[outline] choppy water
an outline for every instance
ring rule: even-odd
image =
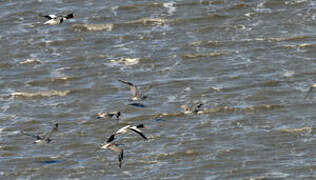
[[[0,99],[1,103],[0,118],[0,179],[66,179],[70,178],[99,179],[272,179],[316,178],[316,137],[314,128],[316,113],[316,94],[312,94],[308,100],[303,99],[316,76],[316,3],[311,0],[222,0],[200,1],[190,0],[158,1],[151,0],[135,1],[118,0],[100,1],[75,1],[69,0],[47,1],[12,1],[0,1]],[[143,132],[152,139],[143,142],[138,136],[133,135],[120,139],[124,144],[125,156],[122,169],[118,168],[117,156],[111,151],[95,150],[115,130],[125,125],[143,123],[148,127]],[[151,87],[146,94],[150,97],[144,102],[145,108],[130,106],[128,100],[132,93],[118,79],[127,80],[139,85],[140,89]],[[35,134],[50,130],[57,120],[60,125],[59,132],[53,136],[54,143],[34,146],[32,138],[21,135],[21,131]],[[54,13],[65,14],[73,11],[78,16],[57,26],[42,25],[45,20],[39,14]],[[198,115],[179,114],[181,105],[188,102],[203,102],[205,111]],[[120,110],[123,115],[119,123],[114,119],[97,120],[95,116],[98,112]],[[161,112],[168,114],[156,119]]]

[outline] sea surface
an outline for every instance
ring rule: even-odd
[[[312,92],[308,98],[304,98],[312,84],[316,82],[316,1],[310,0],[120,0],[26,0],[1,0],[0,6],[0,179],[196,179],[316,179],[316,91]],[[119,137],[116,142],[125,150],[122,168],[118,167],[117,155],[111,151],[98,148],[115,131],[128,124],[135,125],[142,123],[148,127],[142,130],[149,140],[145,141],[136,134],[132,133]],[[129,105],[132,94],[127,86],[118,81],[120,79],[132,82],[149,97],[140,103],[145,107]],[[50,138],[54,141],[48,144],[33,144],[35,139],[24,134],[44,134],[53,128],[54,123],[59,123],[59,130]],[[52,14],[65,15],[72,12],[77,16],[56,26],[44,25],[46,19],[41,15]],[[183,114],[181,104],[203,103],[202,110],[199,114]],[[122,111],[121,121],[111,118],[96,119],[96,113]]]

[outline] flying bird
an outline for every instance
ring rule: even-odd
[[[184,109],[184,114],[193,114],[191,113],[197,114],[200,110],[200,109],[203,104],[201,103],[196,103],[190,106],[186,104],[181,106],[182,109]]]
[[[50,132],[46,133],[46,135],[45,136],[35,135],[29,134],[22,132],[22,134],[33,137],[34,138],[36,138],[36,140],[32,143],[37,144],[49,143],[53,140],[49,138],[53,135],[51,134],[55,133],[58,129],[58,123],[56,123]]]
[[[129,82],[122,80],[118,79],[120,80],[117,80],[127,85],[128,86],[129,86],[133,96],[133,97],[130,99],[134,101],[143,100],[147,98],[147,96],[143,95],[137,88],[137,86],[130,82]]]
[[[114,116],[118,119],[116,120],[120,120],[121,112],[119,111],[113,111],[115,112],[100,113],[97,114],[97,119],[108,117],[111,118]]]
[[[119,166],[121,169],[123,157],[123,149],[117,146],[118,145],[113,142],[108,142],[109,140],[104,144],[100,146],[102,147],[99,148],[104,149],[108,149],[113,151],[118,154]],[[114,140],[114,136],[113,135],[113,140],[110,141],[113,141]],[[112,137],[111,135],[110,139]]]
[[[124,127],[119,129],[119,130],[114,133],[114,136],[128,133],[130,131],[134,132],[141,136],[143,139],[147,140],[147,138],[142,132],[140,129],[141,128],[145,128],[144,124],[140,124],[136,126],[128,125]]]
[[[312,85],[309,89],[305,97],[303,98],[305,99],[311,94],[313,89],[316,87],[316,83]]]
[[[65,16],[57,16],[53,14],[42,16],[44,17],[50,20],[47,21],[43,23],[45,24],[52,25],[54,25],[61,24],[64,20],[73,18],[76,16],[72,13],[69,14]]]

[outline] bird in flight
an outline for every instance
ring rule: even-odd
[[[120,169],[122,167],[122,163],[123,157],[124,152],[122,148],[118,147],[118,145],[113,142],[106,142],[105,144],[101,145],[101,147],[99,148],[104,149],[108,149],[113,151],[118,154],[119,165]]]
[[[145,140],[149,139],[144,135],[140,129],[141,128],[145,128],[144,124],[140,124],[135,126],[129,125],[125,126],[116,131],[112,136],[120,135],[128,133],[130,131],[131,131],[138,134],[140,136]]]
[[[113,112],[99,113],[97,115],[97,119],[99,119],[107,117],[112,118],[114,116],[118,119],[116,120],[120,120],[121,112],[119,111],[115,111]]]
[[[53,14],[42,16],[48,19],[48,21],[44,22],[44,24],[53,25],[61,24],[64,20],[73,18],[76,16],[72,13],[69,14],[65,15],[67,16],[57,16]]]
[[[38,135],[34,135],[22,132],[22,134],[29,136],[30,136],[36,139],[33,143],[36,144],[50,143],[53,140],[49,138],[54,134],[52,133],[55,133],[58,129],[58,123],[56,123],[50,132],[47,133],[43,136]]]
[[[117,81],[119,81],[130,87],[130,89],[132,93],[133,97],[130,99],[133,101],[143,100],[147,98],[147,96],[146,96],[139,91],[136,85],[133,84],[133,83],[118,79],[120,80]]]
[[[305,97],[304,98],[304,99],[308,99],[306,98],[311,94],[313,89],[316,87],[316,83],[312,85],[309,89]]]
[[[182,109],[184,109],[184,114],[192,114],[192,113],[196,114],[202,109],[200,109],[203,104],[201,103],[196,103],[194,104],[193,104],[190,106],[187,104],[181,106]]]

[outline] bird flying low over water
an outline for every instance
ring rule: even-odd
[[[181,106],[181,108],[185,109],[184,110],[184,114],[190,114],[194,113],[194,114],[198,113],[201,109],[200,109],[203,104],[201,103],[196,103],[190,106],[186,104]]]
[[[134,132],[138,134],[143,138],[146,140],[147,138],[140,130],[139,128],[144,128],[146,127],[142,124],[140,124],[136,126],[128,125],[120,129],[113,134],[107,139],[105,143],[100,146],[101,149],[108,149],[113,151],[117,153],[118,155],[119,166],[120,168],[122,167],[123,153],[123,149],[117,146],[120,144],[116,144],[114,141],[116,136],[118,135],[127,133],[129,130]]]
[[[64,20],[72,18],[73,18],[76,16],[72,13],[69,14],[65,16],[57,16],[53,14],[42,16],[44,17],[48,19],[50,19],[43,24],[54,25],[61,24]]]
[[[148,97],[139,92],[139,89],[138,91],[137,86],[130,82],[129,82],[122,80],[118,79],[120,80],[117,80],[127,85],[128,86],[129,86],[133,96],[131,100],[135,101],[142,100],[146,99]]]
[[[313,89],[316,87],[316,83],[312,85],[309,89],[305,97],[303,98],[305,99],[311,94]]]
[[[141,136],[143,139],[147,140],[147,138],[142,132],[140,129],[141,128],[145,128],[144,124],[140,124],[136,126],[128,125],[122,128],[115,132],[112,136],[114,135],[114,136],[128,133],[130,131],[134,132]],[[109,139],[110,141],[111,136]]]
[[[105,144],[101,145],[101,147],[99,148],[104,149],[108,149],[113,151],[118,154],[119,165],[120,169],[122,167],[123,153],[123,149],[119,147],[118,146],[118,145],[113,142],[107,142]],[[113,137],[113,140],[112,141],[115,139]]]
[[[120,120],[121,112],[119,111],[113,111],[115,112],[102,113],[98,113],[97,115],[97,119],[108,117],[111,118],[114,116],[118,119],[116,120]]]
[[[56,123],[50,132],[49,131],[46,135],[42,136],[38,135],[33,135],[22,132],[22,134],[33,137],[34,138],[36,138],[36,140],[32,143],[37,144],[49,143],[53,140],[49,138],[53,135],[51,134],[55,133],[58,129],[58,123]]]

